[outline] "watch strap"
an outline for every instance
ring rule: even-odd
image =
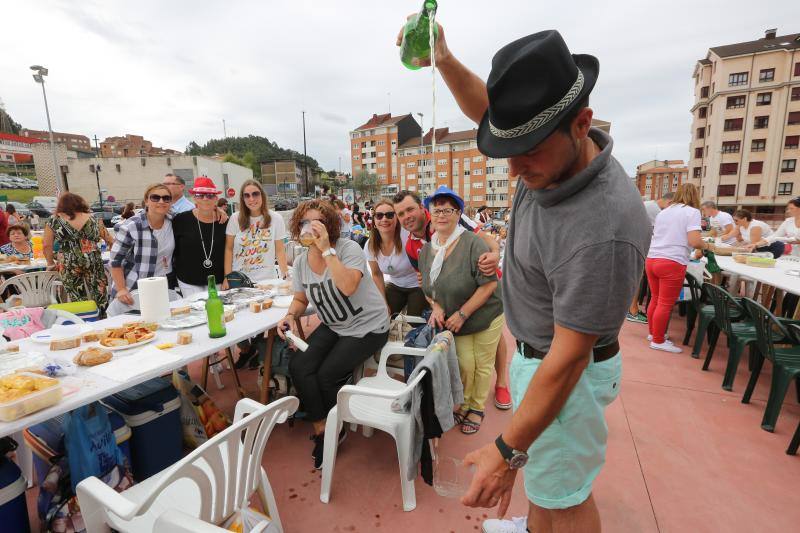
[[[514,453],[513,449],[502,439],[502,434],[495,439],[495,444],[499,451],[501,455],[506,461],[510,461],[513,457]]]

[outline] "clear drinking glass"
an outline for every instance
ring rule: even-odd
[[[433,484],[434,489],[438,495],[451,498],[459,498],[466,493],[471,483],[475,470],[474,465],[467,465],[459,458],[437,455],[434,461]]]
[[[302,225],[299,238],[300,242],[303,246],[307,247],[311,246],[314,242],[314,235],[309,222]]]

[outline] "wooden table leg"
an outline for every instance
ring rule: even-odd
[[[277,332],[277,328],[272,328],[267,332],[266,350],[263,363],[263,369],[262,380],[259,397],[259,402],[266,405],[268,401],[268,395],[271,376],[272,352],[275,339]]]
[[[775,292],[774,297],[776,301],[775,316],[781,316],[783,311],[782,304],[783,306],[784,291],[780,289],[776,289]]]
[[[207,384],[210,362],[210,355],[203,359],[203,362],[201,374],[201,381],[203,390],[207,390]]]
[[[239,378],[238,373],[233,360],[232,348],[228,347],[225,349],[226,353],[226,357],[231,367],[231,370],[234,376],[235,385],[240,399],[244,398],[246,395]]]

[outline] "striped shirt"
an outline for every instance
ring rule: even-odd
[[[123,268],[127,289],[134,290],[137,286],[138,279],[154,276],[156,269],[159,245],[153,230],[149,225],[145,212],[130,218],[122,223],[115,235],[115,241],[111,249],[111,267]],[[168,217],[163,223],[171,226],[172,222]],[[118,287],[112,287],[112,297],[116,294]]]

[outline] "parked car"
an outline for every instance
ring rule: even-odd
[[[25,217],[29,217],[31,215],[31,211],[28,209],[26,205],[20,202],[10,201],[6,203],[6,207],[9,205],[13,205],[17,212],[21,215]]]
[[[35,213],[41,218],[48,218],[52,216],[52,212],[39,202],[36,201],[32,201],[25,206],[31,213]]]

